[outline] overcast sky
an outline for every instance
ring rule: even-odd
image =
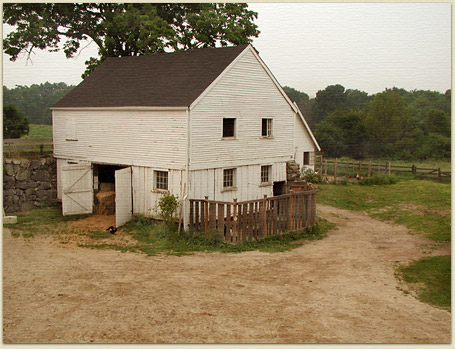
[[[259,37],[254,39],[253,44],[262,58],[282,85],[292,87],[314,97],[317,92],[332,84],[341,84],[347,88],[358,89],[373,94],[395,86],[409,90],[420,89],[444,92],[451,87],[451,3],[254,3],[250,3],[250,8],[258,13],[257,25],[261,31]],[[82,51],[78,57],[67,60],[62,52],[52,53],[38,51],[32,57],[32,63],[26,61],[25,57],[10,63],[8,56],[3,55],[3,84],[12,89],[16,85],[27,85],[46,82],[65,82],[69,84],[81,83],[81,75],[85,69],[84,61],[98,52],[94,43]],[[9,29],[4,25],[4,37]]]

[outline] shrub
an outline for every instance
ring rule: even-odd
[[[323,180],[322,176],[320,173],[316,172],[309,168],[307,168],[301,170],[301,178],[309,183],[321,183]]]
[[[168,227],[172,226],[174,222],[173,218],[179,206],[178,198],[173,195],[167,194],[165,194],[159,199],[158,206],[160,210],[160,216],[166,224]]]
[[[396,176],[392,175],[389,176],[385,175],[372,175],[374,176],[368,178],[362,179],[356,182],[357,184],[362,185],[387,185],[394,184],[398,182],[398,178]]]

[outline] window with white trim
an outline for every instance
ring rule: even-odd
[[[271,170],[272,166],[270,165],[264,165],[266,166],[261,166],[261,184],[270,183],[271,181]]]
[[[223,130],[222,137],[225,138],[234,138],[235,136],[236,119],[234,118],[223,118]]]
[[[155,186],[154,184],[155,189],[160,190],[168,190],[168,172],[166,171],[154,171],[155,176]]]
[[[232,169],[224,169],[223,172],[223,187],[224,189],[233,188],[236,186],[236,169],[234,168],[230,168]]]
[[[272,137],[272,128],[273,120],[270,118],[262,118],[262,131],[261,133],[262,137]]]

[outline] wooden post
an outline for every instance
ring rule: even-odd
[[[441,170],[442,169],[438,168],[438,181],[441,181],[442,177],[441,174]]]
[[[361,168],[361,162],[359,162],[359,168],[358,166],[359,172],[359,177],[363,176],[361,174],[362,169]]]
[[[288,226],[288,230],[290,231],[294,231],[293,212],[293,192],[291,189],[290,192],[291,196],[289,197],[288,214],[288,221],[289,219]]]
[[[390,177],[391,173],[391,161],[389,161],[388,164],[388,174]]]
[[[231,216],[231,206],[232,205],[228,204],[226,206],[226,223],[225,221],[226,230],[225,241],[228,242],[232,242],[231,235],[231,229],[232,225]]]
[[[371,177],[371,161],[370,159],[368,166],[368,177]]]
[[[217,227],[219,234],[223,241],[227,241],[225,239],[225,219],[224,208],[224,204],[218,203],[218,218],[217,223],[218,221]]]
[[[237,200],[235,197],[233,200],[234,204],[233,205],[233,212],[232,231],[232,240],[233,242],[237,242],[239,241],[238,236],[238,207]]]
[[[334,181],[336,181],[337,173],[337,158],[335,158],[334,167]]]
[[[378,174],[380,174],[380,163],[378,163]]]
[[[352,177],[355,178],[355,169],[354,160],[352,163]]]
[[[205,218],[204,225],[204,232],[207,233],[208,229],[208,222],[209,218],[208,213],[208,196],[205,196],[204,209],[204,214]]]
[[[327,178],[327,158],[325,161],[325,175]]]
[[[414,165],[412,165],[411,170],[412,174],[415,175],[417,171],[416,166]]]

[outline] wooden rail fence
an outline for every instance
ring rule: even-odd
[[[271,197],[266,196],[262,199],[239,202],[227,202],[204,199],[190,199],[190,230],[198,232],[217,232],[222,240],[229,243],[236,243],[253,240],[292,231],[301,231],[314,225],[316,220],[316,188],[310,190]]]
[[[19,138],[17,139],[3,139],[3,148],[4,154],[6,151],[10,158],[13,153],[28,152],[35,152],[48,153],[53,151],[53,138]]]
[[[335,180],[339,177],[352,178],[357,176],[364,177],[370,177],[375,174],[384,174],[389,175],[393,173],[406,173],[414,175],[419,178],[436,179],[440,181],[444,178],[451,178],[451,171],[443,171],[439,168],[426,168],[418,167],[414,165],[408,166],[395,165],[390,162],[382,163],[373,163],[370,161],[366,163],[350,161],[341,161],[337,158],[333,160],[323,159],[322,156],[317,156],[316,161],[316,168],[324,177],[333,176]]]

